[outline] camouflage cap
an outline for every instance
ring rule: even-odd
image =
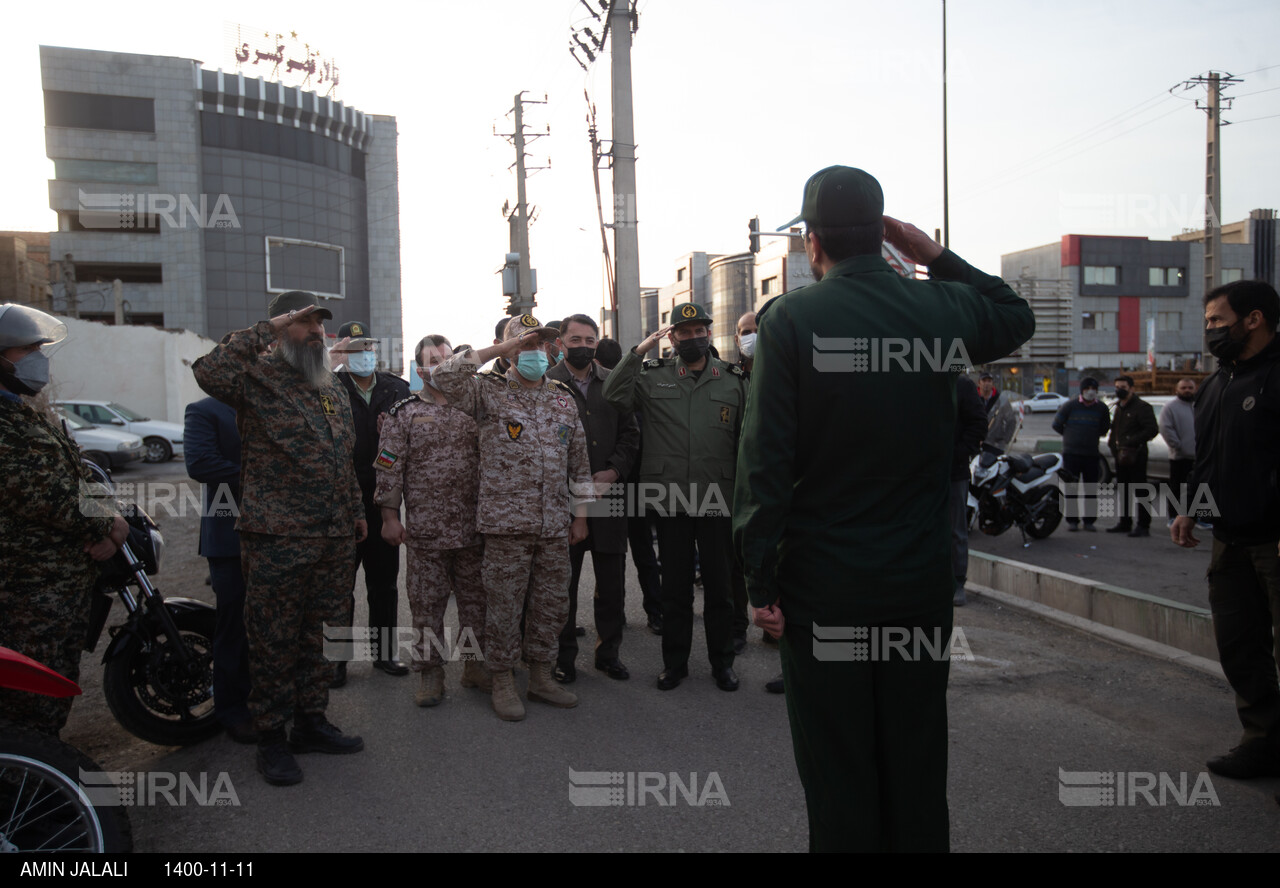
[[[672,326],[678,326],[684,323],[697,322],[710,324],[714,321],[704,306],[691,302],[677,304],[673,307],[670,316]]]
[[[332,320],[333,316],[329,309],[320,305],[320,299],[310,292],[294,290],[277,295],[270,303],[268,307],[268,318],[272,318],[313,305],[317,305],[316,314],[328,320]]]
[[[513,317],[508,321],[505,330],[504,339],[510,339],[515,337],[526,331],[534,329],[542,326],[536,318],[530,314],[522,314]]]

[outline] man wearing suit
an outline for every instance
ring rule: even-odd
[[[184,424],[185,462],[189,477],[201,483],[201,513],[199,554],[208,559],[212,584],[217,603],[215,635],[213,641],[214,669],[213,678],[216,715],[232,739],[240,743],[256,743],[259,739],[254,731],[247,704],[250,687],[247,640],[243,617],[246,586],[241,564],[239,536],[235,526],[240,504],[240,462],[241,442],[234,409],[211,396],[187,405]]]
[[[568,684],[576,679],[575,659],[577,654],[576,621],[579,579],[585,554],[591,551],[595,576],[594,613],[598,637],[595,654],[595,667],[617,681],[629,678],[629,673],[619,658],[624,616],[624,583],[628,533],[625,510],[611,511],[620,501],[616,499],[599,499],[591,508],[588,538],[570,548],[569,614],[560,636],[557,664],[553,674],[557,681]],[[557,345],[566,358],[547,372],[547,378],[564,382],[572,393],[586,437],[590,466],[599,497],[607,487],[625,480],[637,455],[640,433],[633,414],[618,411],[605,401],[602,391],[608,373],[594,361],[598,337],[598,326],[588,315],[576,314],[562,321]]]

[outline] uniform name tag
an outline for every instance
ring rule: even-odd
[[[320,398],[323,410],[326,415],[336,415],[337,412],[330,396],[322,394]]]
[[[375,461],[375,467],[388,469],[392,468],[398,459],[399,456],[383,448]]]

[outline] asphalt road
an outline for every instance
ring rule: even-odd
[[[601,851],[804,851],[808,826],[793,760],[784,698],[765,694],[762,684],[777,672],[777,655],[752,629],[751,643],[737,665],[743,688],[724,694],[711,682],[697,623],[691,679],[666,694],[653,685],[660,666],[660,640],[639,627],[628,630],[621,653],[633,680],[613,682],[579,659],[578,708],[564,711],[531,702],[525,722],[501,723],[482,694],[458,687],[460,664],[450,664],[448,698],[439,708],[419,709],[412,704],[413,678],[392,678],[355,663],[348,686],[332,693],[329,715],[344,730],[363,735],[367,750],[355,756],[301,756],[306,778],[298,787],[268,787],[254,770],[254,750],[220,736],[189,749],[162,748],[134,739],[113,721],[102,700],[97,662],[87,655],[83,667],[84,698],[77,702],[62,738],[88,751],[105,770],[173,774],[213,787],[224,772],[237,803],[216,806],[158,803],[130,808],[138,850],[170,852]],[[956,616],[974,660],[952,662],[949,793],[955,851],[1280,851],[1279,780],[1240,782],[1202,776],[1203,760],[1237,742],[1231,692],[1221,679],[1139,653],[978,598]],[[207,597],[202,564],[195,554],[195,518],[159,515],[170,546],[158,582],[164,593]],[[1089,772],[1097,785],[1118,771],[1121,790],[1166,776],[1176,787],[1185,773],[1188,792],[1136,796],[1126,805],[1068,806],[1060,772]],[[619,772],[663,789],[609,806],[575,806],[571,772]],[[720,804],[699,805],[669,794],[672,774]],[[176,464],[121,474],[119,480],[182,477]],[[628,614],[632,627],[644,626],[634,574],[629,577]],[[1182,804],[1198,785],[1201,804]],[[1153,539],[1115,542],[1131,545],[1162,545]],[[581,648],[589,653],[595,637],[590,628]],[[590,600],[590,572],[581,595]]]

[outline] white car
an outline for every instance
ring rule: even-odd
[[[146,458],[147,449],[142,439],[135,435],[104,428],[99,428],[87,422],[65,408],[60,408],[58,414],[65,422],[73,441],[80,447],[83,456],[109,471],[113,471],[131,462]]]
[[[1045,412],[1056,413],[1069,398],[1057,393],[1041,392],[1022,402],[1024,411],[1034,413]]]
[[[127,432],[142,438],[147,449],[146,462],[166,462],[173,457],[183,455],[183,426],[175,423],[154,420],[138,414],[119,404],[107,401],[89,400],[62,400],[54,403],[97,427]]]

